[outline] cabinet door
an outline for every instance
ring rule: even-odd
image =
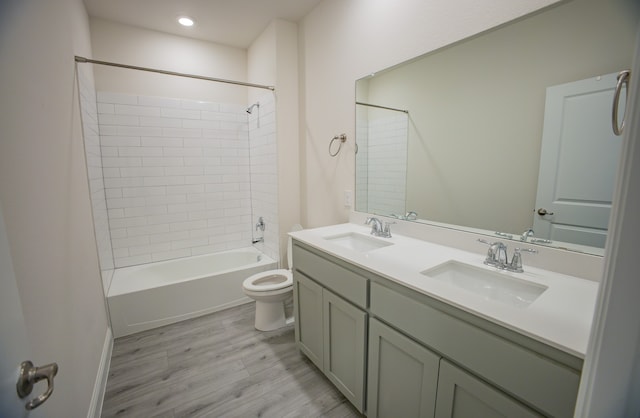
[[[324,373],[354,406],[362,413],[364,407],[365,357],[366,331],[366,313],[324,288],[323,292],[324,310]]]
[[[323,304],[322,287],[300,273],[294,272],[294,299],[295,323],[295,337],[298,348],[321,370],[323,369],[323,314],[322,316]]]
[[[471,375],[443,359],[440,366],[436,407],[436,418],[491,418],[504,417],[508,418],[517,417],[537,417],[541,416],[501,391]]]
[[[440,357],[417,343],[375,319],[369,319],[369,370],[367,396],[367,413],[369,418],[384,417],[434,417],[438,379],[438,370]]]

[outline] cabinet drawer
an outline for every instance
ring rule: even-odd
[[[580,378],[579,372],[546,358],[531,350],[513,343],[407,296],[375,283],[371,283],[371,313],[408,334],[477,375],[487,380],[521,400],[547,414],[558,417],[572,417]]]
[[[302,273],[356,305],[363,308],[367,308],[367,279],[364,277],[322,256],[316,254],[294,243],[293,250],[293,259],[294,269]]]

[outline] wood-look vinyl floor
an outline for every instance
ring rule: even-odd
[[[334,417],[362,417],[355,409],[308,359],[295,348],[293,325],[271,332],[257,332],[254,327],[255,302],[202,317],[120,338],[115,340],[102,413],[102,417]]]

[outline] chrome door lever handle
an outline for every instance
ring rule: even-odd
[[[35,367],[31,361],[25,361],[21,363],[18,381],[16,386],[18,395],[21,399],[26,397],[32,392],[34,384],[42,380],[46,379],[48,387],[45,392],[28,402],[25,407],[28,411],[36,408],[46,401],[52,394],[54,387],[54,378],[58,371],[58,367],[57,363],[53,363],[39,367]]]

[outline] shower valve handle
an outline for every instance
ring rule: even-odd
[[[263,233],[265,229],[265,225],[263,217],[259,217],[258,221],[256,224],[256,231],[259,230],[261,230]]]

